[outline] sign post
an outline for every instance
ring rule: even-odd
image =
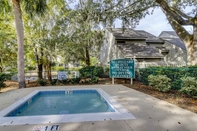
[[[131,78],[131,84],[133,84],[133,78],[135,78],[135,67],[134,60],[128,59],[118,59],[114,60],[111,60],[110,63],[110,76],[112,79],[112,84],[114,84],[114,78]]]

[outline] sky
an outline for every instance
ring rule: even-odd
[[[162,11],[160,11],[162,10],[158,8],[157,10],[156,8],[153,14],[154,15],[148,15],[144,18],[142,20],[141,19],[139,25],[134,29],[140,30],[144,30],[156,36],[157,36],[163,31],[174,31],[168,21],[166,17]]]

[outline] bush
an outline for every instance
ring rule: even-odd
[[[197,82],[195,78],[193,77],[183,77],[185,78],[181,78],[182,82],[182,88],[178,91],[189,96],[197,98]]]
[[[170,90],[171,87],[170,84],[171,79],[164,75],[160,75],[152,76],[154,75],[149,75],[148,78],[149,85],[152,86],[158,90],[162,92],[166,92]]]
[[[0,73],[0,89],[6,87],[6,84],[3,82],[6,81],[7,75],[4,73]]]
[[[80,77],[83,78],[92,78],[93,76],[102,77],[104,72],[103,67],[88,66],[86,67],[85,67],[79,70],[80,74]]]
[[[47,81],[43,79],[39,79],[38,82],[41,86],[46,86],[47,85]]]
[[[59,80],[61,83],[65,85],[65,84],[69,84],[70,83],[70,79],[67,79],[63,80]]]
[[[105,67],[104,69],[103,76],[101,77],[105,78],[109,78],[110,68],[109,67]]]
[[[57,79],[53,79],[50,83],[52,84],[50,85],[56,85]]]
[[[94,77],[96,76],[92,77],[90,80],[90,83],[94,84],[92,83],[98,83],[99,79],[99,77]]]
[[[151,67],[147,68],[139,69],[139,80],[145,84],[148,85],[148,76],[152,74],[153,75],[165,75],[169,78],[170,78],[172,82],[171,85],[171,89],[174,89],[179,90],[181,86],[181,78],[186,77],[188,76],[197,78],[197,68],[176,68],[164,67],[166,68],[162,67]]]
[[[71,81],[70,82],[73,84],[78,84],[80,82],[81,78],[73,78],[69,80]]]
[[[152,74],[152,69],[150,68],[142,68],[144,69],[139,69],[139,74],[138,72],[139,77],[138,75],[139,80],[145,84],[146,85],[148,85],[149,81],[148,83],[148,76]]]

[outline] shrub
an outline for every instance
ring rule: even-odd
[[[178,91],[184,94],[188,94],[186,95],[197,98],[197,82],[195,78],[193,77],[183,77],[185,78],[181,78],[182,82],[182,88]]]
[[[105,78],[109,78],[110,67],[109,69],[109,67],[105,67],[104,69],[103,76],[101,77]]]
[[[43,79],[39,79],[38,82],[41,86],[46,86],[47,85],[47,81]]]
[[[142,68],[144,69],[139,69],[139,74],[138,72],[139,77],[138,75],[139,80],[145,84],[146,85],[148,85],[148,76],[152,74],[152,69],[150,68]]]
[[[52,84],[50,85],[56,85],[57,79],[53,79],[50,83]]]
[[[69,84],[70,83],[70,79],[67,79],[63,80],[58,80],[63,84]]]
[[[3,82],[6,81],[7,75],[3,73],[0,73],[0,89],[6,87],[6,84]]]
[[[149,85],[152,86],[158,90],[162,92],[166,92],[170,90],[171,87],[170,84],[171,79],[164,75],[160,75],[152,76],[154,75],[149,75],[148,78]]]
[[[79,71],[80,73],[80,77],[83,78],[90,78],[94,76],[101,77],[102,77],[104,72],[103,67],[88,66],[83,68],[82,67]]]
[[[181,86],[181,80],[180,78],[186,77],[188,76],[197,78],[197,68],[178,68],[164,67],[166,68],[162,67],[148,67],[150,68],[145,68],[139,69],[139,80],[145,84],[148,85],[148,76],[152,74],[153,75],[165,75],[169,78],[170,78],[172,82],[171,85],[171,89],[174,89],[179,90]]]
[[[70,82],[73,84],[78,84],[80,82],[81,78],[73,78],[69,80],[71,81]]]
[[[99,77],[94,77],[96,76],[92,77],[90,80],[90,83],[94,84],[92,83],[98,83],[99,79]]]

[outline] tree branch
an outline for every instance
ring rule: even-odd
[[[191,21],[187,21],[183,19],[180,13],[181,12],[176,12],[176,10],[175,10],[171,7],[168,5],[168,3],[163,0],[155,0],[160,6],[163,10],[164,11],[168,14],[166,14],[167,18],[169,16],[175,20],[177,21],[175,22],[177,22],[181,25],[190,25],[193,24],[191,25],[195,24]],[[192,23],[187,23],[190,22]]]

